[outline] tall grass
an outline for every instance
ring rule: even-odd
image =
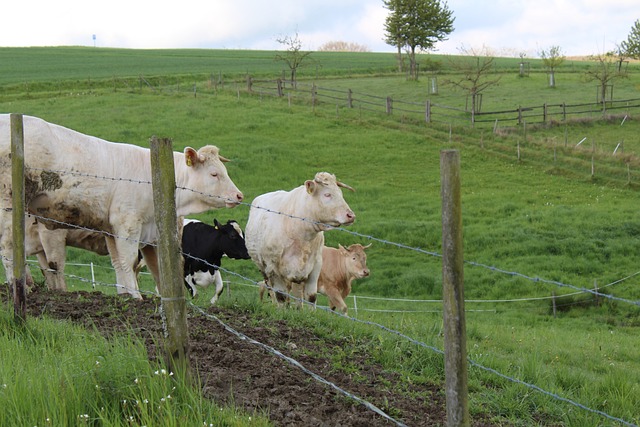
[[[94,425],[117,426],[143,425],[168,426],[199,425],[268,425],[264,418],[240,414],[229,408],[221,408],[205,399],[183,379],[177,378],[161,366],[150,363],[143,345],[131,337],[123,336],[106,339],[99,335],[70,324],[41,319],[28,319],[25,325],[15,325],[11,313],[4,304],[0,308],[0,405],[0,426],[71,426]]]

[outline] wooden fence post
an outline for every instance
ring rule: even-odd
[[[159,265],[159,274],[162,282],[157,284],[160,290],[163,319],[165,326],[165,355],[167,366],[173,373],[189,378],[189,355],[188,334],[186,311],[186,303],[182,273],[183,269],[183,259],[181,254],[178,224],[176,213],[175,195],[176,191],[174,157],[171,139],[165,138],[159,140],[154,136],[151,140],[151,163],[155,221],[158,229],[158,245],[157,250]]]
[[[428,99],[426,102],[425,115],[425,119],[427,123],[430,123],[431,121],[431,101]]]
[[[17,323],[24,323],[26,319],[26,292],[25,279],[26,275],[25,266],[26,262],[25,257],[25,199],[24,176],[24,139],[23,116],[19,114],[10,114],[11,136],[12,178],[12,221],[13,243],[13,290],[14,316]]]
[[[353,93],[351,89],[348,89],[347,100],[347,104],[349,109],[353,108]]]
[[[392,103],[392,99],[391,97],[387,97],[386,100],[386,113],[389,115],[393,114],[392,113],[392,108],[393,110]]]
[[[317,100],[317,92],[315,83],[313,83],[312,86],[311,90],[312,104],[313,110],[315,113],[315,108]]]
[[[283,95],[283,84],[281,79],[277,79],[277,89],[278,97],[282,97]]]
[[[461,207],[460,172],[460,159],[458,150],[442,150],[440,159],[441,175],[442,218],[443,276],[443,308],[445,359],[445,371],[447,426],[452,427],[468,427],[470,423],[468,404],[467,356],[466,343],[466,330],[464,304],[462,218]]]

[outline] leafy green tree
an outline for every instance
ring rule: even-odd
[[[622,51],[626,54],[626,56],[631,58],[640,59],[640,20],[636,20],[626,41],[623,41],[621,44]]]
[[[542,59],[543,63],[549,70],[549,87],[555,87],[555,69],[559,67],[565,60],[565,56],[563,55],[559,46],[551,46],[549,49],[540,51],[540,56]]]
[[[398,48],[398,57],[401,62],[401,49],[407,49],[410,65],[410,77],[417,80],[416,50],[430,50],[434,48],[436,42],[446,40],[448,35],[454,30],[453,25],[454,20],[453,13],[448,7],[447,3],[439,0],[383,0],[384,5],[390,12],[385,21],[385,43]]]

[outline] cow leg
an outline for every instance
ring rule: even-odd
[[[304,300],[309,301],[315,307],[317,296],[318,281],[322,265],[321,263],[317,263],[304,284],[303,285],[303,296]]]
[[[106,236],[106,242],[111,258],[112,264],[116,273],[116,279],[118,284],[117,291],[118,295],[128,294],[137,299],[142,299],[138,287],[135,275],[134,267],[137,263],[137,253],[138,255],[137,243],[121,238],[115,238],[111,236]]]
[[[329,300],[331,309],[339,312],[346,315],[347,313],[347,307],[342,297],[340,290],[332,286],[325,288],[325,294]]]
[[[214,274],[214,281],[216,285],[216,290],[214,295],[211,300],[211,304],[215,304],[219,297],[223,291],[224,286],[221,275],[219,270],[216,270]]]
[[[40,252],[36,254],[36,255],[41,271],[45,279],[45,283],[48,289],[52,290],[56,289],[57,285],[56,278],[56,274],[52,270],[47,260],[45,252]]]
[[[287,288],[292,297],[296,300],[294,303],[296,308],[300,309],[303,307],[303,303],[305,294],[305,283],[297,282],[289,282]]]
[[[40,239],[44,252],[44,258],[46,266],[44,270],[45,280],[48,288],[53,290],[66,291],[67,287],[64,275],[64,271],[66,259],[66,244],[67,230],[62,229],[52,230],[46,229],[43,225],[39,225],[39,233]],[[42,268],[42,261],[38,255],[39,262]]]
[[[265,280],[266,285],[271,286],[270,293],[273,303],[280,307],[285,306],[289,301],[288,295],[290,292],[287,285],[281,280],[275,276],[274,276]]]
[[[144,259],[146,265],[148,269],[151,273],[158,288],[160,288],[161,284],[160,276],[159,271],[158,259],[156,247],[149,245],[140,249]]]
[[[13,286],[13,252],[12,220],[12,215],[11,210],[5,210],[4,208],[0,208],[0,257],[2,257],[2,261],[5,271],[6,280],[9,286]],[[5,204],[3,206],[11,206]]]
[[[197,289],[194,277],[191,274],[185,277],[185,285],[189,291],[191,295],[192,298],[196,298],[195,297],[197,293]]]

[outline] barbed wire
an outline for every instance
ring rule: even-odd
[[[587,292],[602,297],[639,306],[640,302],[612,296],[589,289],[567,284],[557,281],[544,279],[523,274],[480,263],[465,260],[466,264],[513,276],[523,278],[538,283],[544,283],[574,289],[580,293]],[[609,415],[601,411],[592,409],[566,398],[544,390],[539,387],[508,376],[469,359],[469,363],[476,367],[486,370],[508,380],[528,387],[575,406],[629,426],[636,426],[624,420]],[[442,350],[428,345],[378,323],[361,320],[346,316],[345,317],[353,321],[373,325],[408,340],[416,345],[424,347],[440,354],[445,354]],[[425,250],[359,233],[343,229],[338,229],[344,232],[361,237],[435,256],[442,257],[438,253]],[[246,203],[239,203],[252,207],[263,209],[269,212],[317,224],[323,224],[317,221],[251,205]],[[82,228],[89,231],[100,232],[97,230],[93,230],[71,224],[53,220],[49,218],[44,218],[48,221],[54,221],[73,228]],[[229,274],[234,274],[246,280],[253,280],[218,266],[219,269]],[[148,182],[119,178],[106,178],[104,179],[119,180],[147,184]],[[136,240],[109,233],[104,233],[115,238],[123,238],[129,240]],[[156,246],[149,242],[137,242],[141,244]],[[182,187],[177,187],[185,190],[194,191],[194,190]],[[291,295],[291,299],[300,301],[299,299]],[[124,288],[125,287],[117,284],[112,286]],[[311,304],[302,299],[302,303]],[[96,178],[103,178],[105,177],[91,176]],[[223,197],[208,195],[210,197]],[[329,312],[336,313],[326,308]],[[87,173],[82,176],[90,176]],[[640,273],[634,273],[631,277]]]
[[[196,311],[207,318],[214,320],[220,324],[224,329],[240,338],[260,347],[272,354],[284,360],[290,364],[298,368],[317,381],[329,386],[349,398],[361,404],[370,410],[399,426],[406,426],[403,423],[393,418],[377,407],[369,402],[345,390],[334,383],[325,379],[316,373],[308,369],[295,359],[285,355],[278,350],[266,344],[260,342],[232,328],[214,315],[206,312],[201,308],[191,303],[189,305]]]
[[[493,368],[487,367],[477,362],[470,358],[467,358],[468,363],[472,366],[491,373],[511,382],[521,385],[541,393],[547,396],[555,399],[630,427],[638,427],[640,426],[593,408],[546,390],[538,386],[510,376],[502,373]],[[332,310],[328,307],[318,306],[305,300],[302,300],[292,295],[286,295],[291,299],[296,300],[313,307],[354,322],[375,327],[380,329],[390,334],[395,335],[417,346],[428,349],[436,353],[444,356],[445,352],[437,347],[429,345],[421,341],[415,339],[401,332],[376,322],[359,319],[338,313]],[[366,401],[361,401],[355,396],[351,396],[334,384],[327,381],[313,372],[309,371],[296,361],[283,355],[288,362],[293,364],[319,381],[327,384],[357,401],[368,407],[381,415],[386,416],[369,407]],[[259,286],[260,284],[241,274],[219,267],[226,274],[231,274],[252,282],[255,286]],[[210,316],[215,320],[219,322],[227,329],[227,326],[216,317],[208,314],[199,307],[189,301],[189,305],[195,308],[206,316]],[[279,351],[247,337],[245,338],[251,342],[277,354]],[[109,284],[101,282],[100,286],[117,287],[123,287],[116,284]],[[87,282],[91,281],[80,276],[68,275],[71,277]],[[158,297],[156,293],[142,290],[139,292],[153,296]],[[266,286],[269,290],[276,291],[267,285]],[[166,300],[160,296],[160,301]],[[397,420],[389,419],[392,421],[397,423]],[[186,299],[184,296],[178,299]]]
[[[573,285],[557,281],[527,275],[519,272],[511,271],[481,263],[465,260],[464,263],[473,266],[484,268],[494,272],[521,278],[537,283],[544,283],[575,290],[579,293],[590,293],[595,296],[604,298],[637,306],[640,306],[640,302],[618,297],[608,294],[602,293],[597,290]],[[248,206],[250,208],[261,209],[267,212],[288,217],[292,219],[300,220],[329,229],[336,230],[362,238],[436,257],[443,257],[439,253],[412,246],[383,239],[323,223],[313,219],[301,217],[284,212],[261,207],[250,203],[240,202],[236,204]],[[126,178],[106,177],[91,174],[62,170],[57,170],[53,171],[40,168],[31,168],[34,170],[54,172],[60,174],[66,174],[116,181],[122,181],[140,184],[152,184],[150,181],[138,180]],[[117,236],[115,234],[83,227],[47,218],[38,217],[48,221],[52,221],[64,226],[82,229],[95,232],[99,232],[112,237],[137,242],[144,245],[156,246],[155,244],[125,237]],[[188,191],[208,197],[218,198],[227,201],[237,202],[222,196],[209,194],[196,190],[184,187],[176,186],[177,189]]]

